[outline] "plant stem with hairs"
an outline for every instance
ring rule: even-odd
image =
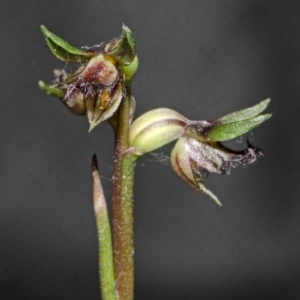
[[[127,96],[121,104],[117,113],[118,119],[116,131],[116,136],[114,156],[113,187],[113,226],[114,248],[114,267],[116,282],[116,288],[119,295],[123,295],[121,299],[128,300],[133,299],[134,271],[134,262],[133,258],[134,250],[134,241],[133,224],[134,220],[133,213],[133,201],[134,173],[134,169],[137,156],[130,153],[126,153],[128,149],[129,119],[130,119],[130,102],[129,104],[130,95]]]
[[[249,108],[234,112],[212,121],[198,120],[194,121],[169,108],[158,108],[149,111],[132,121],[135,110],[135,100],[131,93],[131,82],[138,68],[138,60],[134,35],[127,26],[123,25],[122,35],[97,47],[83,48],[74,47],[42,26],[41,28],[51,51],[58,59],[81,64],[79,69],[70,75],[64,70],[55,70],[53,84],[46,84],[40,80],[39,85],[42,90],[61,99],[64,105],[75,115],[87,115],[91,131],[102,122],[107,121],[113,128],[115,135],[115,147],[113,157],[113,190],[112,195],[113,217],[112,221],[113,229],[111,233],[106,201],[101,183],[95,154],[92,161],[93,195],[99,246],[99,259],[100,285],[102,300],[134,300],[134,220],[133,209],[134,169],[138,158],[171,142],[177,140],[171,154],[171,165],[177,175],[197,191],[207,196],[217,204],[222,205],[216,196],[203,183],[209,173],[229,174],[231,169],[253,163],[262,155],[261,151],[248,141],[247,148],[242,151],[233,151],[224,146],[221,142],[230,140],[240,136],[255,128],[270,118],[271,114],[261,114],[269,104],[270,99],[265,100]]]

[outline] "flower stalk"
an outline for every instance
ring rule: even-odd
[[[127,97],[124,98],[117,112],[116,138],[114,158],[113,187],[113,222],[114,268],[116,283],[116,287],[120,300],[133,300],[134,288],[134,239],[133,224],[134,220],[133,213],[133,199],[134,177],[134,169],[137,158],[137,156],[128,152],[128,137],[130,121],[130,86],[127,89]]]

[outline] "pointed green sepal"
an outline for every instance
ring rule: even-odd
[[[48,85],[43,82],[44,81],[39,81],[38,84],[41,90],[42,90],[48,94],[51,95],[55,96],[61,99],[63,99],[65,96],[65,92],[57,87],[57,85],[52,85],[54,84]]]
[[[229,123],[233,122],[242,121],[253,118],[257,116],[263,111],[266,109],[270,102],[270,99],[265,99],[267,100],[262,101],[254,106],[252,107],[231,113],[222,117],[215,121],[222,123]]]
[[[119,63],[123,66],[129,66],[134,60],[136,56],[136,44],[134,35],[130,29],[126,26],[123,24],[121,37],[110,42],[105,46],[105,55],[108,55],[114,58]]]
[[[260,115],[256,117],[249,119],[235,122],[227,123],[222,123],[216,124],[213,128],[208,131],[206,136],[207,140],[212,141],[225,141],[233,139],[242,135],[251,130],[255,128],[267,120],[271,117],[271,114],[266,114],[264,115]]]
[[[83,62],[89,60],[95,55],[98,54],[90,51],[86,51],[71,45],[67,42],[62,39],[51,32],[44,26],[42,24],[41,29],[45,37],[47,43],[50,49],[55,56],[59,59],[63,61],[68,61],[77,63],[79,62]]]
[[[86,114],[86,109],[84,103],[83,94],[78,90],[74,90],[71,96],[66,96],[67,90],[62,88],[60,88],[60,84],[56,85],[55,84],[49,85],[45,84],[42,80],[38,82],[40,88],[49,95],[51,95],[59,98],[62,102],[73,114],[78,115],[82,115]]]

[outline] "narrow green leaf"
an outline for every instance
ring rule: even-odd
[[[115,281],[114,274],[113,255],[112,240],[109,219],[106,201],[99,174],[96,155],[94,155],[92,161],[93,190],[94,210],[96,219],[97,231],[98,235],[99,257],[100,285],[102,300],[117,300],[116,286]]]
[[[133,61],[136,55],[136,46],[134,34],[132,32],[127,26],[123,25],[123,29],[121,37],[112,41],[106,45],[105,50],[106,48],[106,55],[109,55],[116,59],[122,66],[126,66],[130,65]]]
[[[69,61],[77,63],[78,62],[82,62],[88,60],[96,54],[95,52],[87,51],[81,49],[73,46],[68,43],[48,30],[45,26],[41,25],[41,29],[45,37],[47,43],[50,49],[55,56],[59,59],[63,61]]]
[[[266,115],[261,115],[253,118],[251,119],[234,122],[228,123],[222,123],[217,125],[210,130],[207,134],[207,139],[209,139],[209,141],[227,141],[242,135],[251,130],[255,128],[265,121],[269,119],[271,116],[271,114],[264,114]]]
[[[270,103],[270,99],[265,99],[267,100],[262,101],[256,105],[252,107],[248,108],[238,111],[231,113],[222,117],[217,120],[217,122],[224,123],[228,123],[232,122],[241,121],[245,120],[250,119],[257,116],[263,111],[264,111],[269,104]]]

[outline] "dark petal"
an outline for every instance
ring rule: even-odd
[[[249,140],[246,141],[248,145],[247,149],[241,151],[237,151],[231,150],[226,147],[220,143],[216,143],[216,147],[218,148],[218,151],[222,151],[224,153],[222,154],[224,161],[223,165],[229,174],[231,168],[235,168],[239,166],[246,166],[246,165],[254,163],[257,159],[259,157],[263,156],[263,155],[260,149],[251,144]]]

